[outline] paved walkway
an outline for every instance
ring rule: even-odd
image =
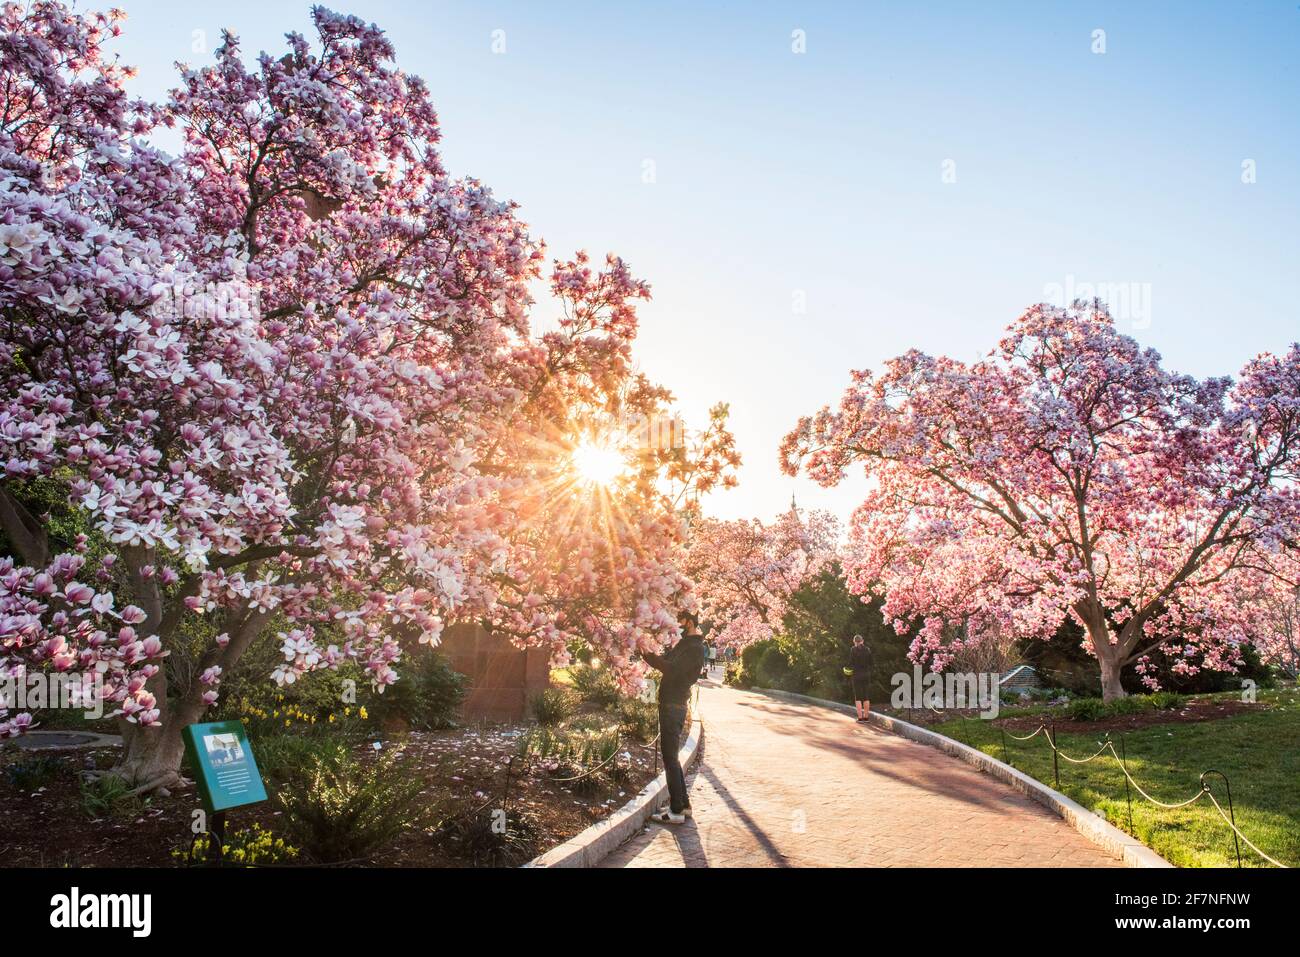
[[[709,681],[701,686],[700,709],[705,725],[704,757],[688,780],[695,819],[680,827],[652,824],[605,859],[605,867],[901,866],[1122,866],[1058,817],[1012,789],[936,749],[857,722],[833,710],[722,688]]]

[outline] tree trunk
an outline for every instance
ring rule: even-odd
[[[1123,689],[1121,681],[1121,673],[1122,667],[1119,663],[1118,654],[1113,652],[1105,657],[1099,656],[1099,660],[1101,672],[1102,694],[1104,701],[1110,702],[1127,696],[1127,692]]]
[[[181,725],[174,724],[173,716],[175,711],[168,699],[167,670],[165,659],[161,668],[145,683],[146,690],[154,695],[160,715],[160,725],[142,727],[119,717],[118,722],[123,740],[123,758],[111,773],[140,788],[163,776],[173,780],[178,774],[183,746],[180,734]],[[146,614],[139,628],[139,634],[156,635],[160,633],[164,609],[162,592],[155,577],[145,575],[144,568],[155,561],[154,550],[130,545],[120,552],[130,579],[135,600]]]
[[[183,752],[183,742],[181,731],[187,722],[178,721],[171,715],[166,715],[160,725],[146,728],[133,728],[134,733],[124,737],[124,750],[121,761],[109,773],[118,776],[135,787],[150,790],[175,784],[178,779]]]
[[[121,777],[136,788],[147,790],[174,785],[178,780],[184,748],[182,730],[202,717],[205,707],[201,697],[202,688],[196,687],[184,698],[167,698],[163,670],[158,675],[164,686],[158,698],[160,713],[160,724],[144,727],[119,719],[123,740],[123,757],[110,773]]]
[[[50,563],[48,535],[44,525],[25,508],[4,486],[0,483],[0,525],[22,563],[33,568],[42,569]]]
[[[201,698],[205,688],[196,681],[183,697],[169,696],[167,690],[166,671],[163,667],[147,685],[155,695],[160,711],[160,725],[147,728],[121,721],[124,750],[122,760],[112,771],[138,788],[148,790],[176,783],[184,750],[182,729],[201,719],[207,707]],[[271,616],[270,612],[250,611],[242,615],[226,648],[211,648],[197,667],[199,671],[217,664],[227,673],[258,636]]]
[[[1121,643],[1112,644],[1110,631],[1103,612],[1099,605],[1086,601],[1074,607],[1087,628],[1094,655],[1099,662],[1103,701],[1110,702],[1127,696],[1121,682],[1122,659]]]

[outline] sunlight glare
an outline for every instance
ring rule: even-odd
[[[625,464],[623,457],[617,449],[590,441],[585,441],[574,449],[572,456],[573,466],[578,476],[588,484],[605,486],[613,483],[624,470]]]

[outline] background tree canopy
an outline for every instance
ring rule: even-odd
[[[849,592],[838,565],[827,568],[793,594],[779,634],[773,638],[750,645],[744,652],[735,682],[802,693],[842,701],[849,700],[849,679],[843,674],[854,634],[862,634],[873,655],[872,700],[887,701],[890,690],[890,676],[896,672],[912,670],[906,654],[912,637],[898,634],[883,620],[880,598],[866,602]]]

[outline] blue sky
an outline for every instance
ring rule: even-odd
[[[911,347],[970,359],[991,347],[1022,308],[1088,282],[1129,298],[1120,325],[1163,354],[1169,367],[1200,376],[1235,373],[1247,358],[1300,339],[1300,7],[1298,3],[676,3],[336,3],[330,5],[376,22],[391,34],[403,68],[426,78],[441,116],[444,158],[452,173],[475,175],[522,206],[522,216],[555,254],[619,252],[652,286],[655,300],[643,308],[639,358],[646,372],[673,389],[689,422],[717,400],[728,400],[744,461],[741,488],[714,496],[709,509],[726,517],[773,514],[797,491],[800,504],[847,513],[862,494],[860,480],[830,491],[779,475],[776,446],[798,417],[839,398],[851,368],[870,368]],[[130,16],[116,51],[141,70],[133,91],[157,99],[174,83],[173,61],[208,62],[222,27],[234,28],[248,52],[282,49],[285,30],[307,31],[309,3],[235,0],[220,4],[119,0]],[[794,30],[804,30],[806,53],[792,52]],[[1243,183],[1243,162],[1254,163],[1255,183]],[[504,31],[505,53],[491,49],[497,30]],[[1094,52],[1096,30],[1104,30],[1105,53]]]

